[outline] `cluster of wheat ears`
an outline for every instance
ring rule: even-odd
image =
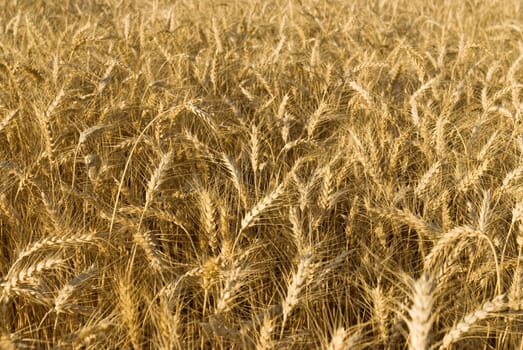
[[[0,349],[522,349],[523,322],[523,11],[519,1],[313,0],[233,1],[190,0],[170,1],[57,1],[5,0],[0,8]]]

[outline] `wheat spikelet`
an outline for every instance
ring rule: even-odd
[[[82,145],[83,144],[92,136],[102,131],[103,130],[108,128],[108,125],[104,124],[98,124],[100,125],[95,125],[84,130],[80,132],[80,133],[78,141],[78,146]]]
[[[220,291],[217,301],[215,313],[218,314],[228,311],[231,302],[234,297],[234,293],[241,287],[241,279],[244,269],[241,267],[234,267],[234,268],[227,270],[225,274],[225,280],[223,286]]]
[[[481,101],[482,107],[484,112],[488,110],[489,108],[488,95],[487,97],[488,91],[488,89],[492,79],[493,75],[498,68],[500,67],[499,62],[495,62],[494,64],[489,67],[485,75],[485,82],[481,92]]]
[[[434,315],[432,315],[433,297],[433,283],[431,277],[425,273],[413,283],[412,288],[412,304],[408,311],[410,318],[407,323],[409,330],[409,350],[428,350],[430,343],[430,336]]]
[[[425,271],[428,271],[435,266],[437,261],[442,257],[451,257],[445,254],[445,250],[450,246],[455,244],[456,241],[463,241],[469,238],[482,237],[482,233],[470,226],[465,226],[459,226],[452,229],[444,233],[433,246],[429,254],[425,258],[424,264],[425,268]],[[457,246],[453,249],[457,252]],[[450,261],[447,261],[447,264],[450,264]]]
[[[99,82],[97,89],[97,93],[101,94],[111,79],[111,74],[117,63],[116,59],[112,59],[107,63],[109,63],[106,70],[103,75]]]
[[[374,103],[373,98],[372,98],[370,93],[359,84],[354,81],[349,82],[349,86],[357,92],[363,99],[366,103],[368,108],[373,109],[374,107]]]
[[[437,224],[427,221],[413,213],[408,209],[386,208],[369,208],[370,211],[385,217],[402,224],[405,224],[413,228],[425,238],[429,237],[433,237],[441,233],[441,228]]]
[[[338,327],[333,333],[330,341],[326,348],[328,350],[344,350],[347,348],[345,345],[347,334],[346,330],[342,327]]]
[[[198,192],[200,201],[199,199],[201,213],[200,218],[201,223],[208,240],[208,244],[211,249],[214,253],[217,253],[219,248],[218,246],[219,242],[218,224],[216,221],[217,214],[217,210],[212,198],[210,191],[201,187]]]
[[[172,152],[168,152],[163,154],[157,167],[152,174],[150,179],[147,185],[146,194],[146,201],[143,208],[147,209],[152,202],[155,194],[165,179],[165,174],[169,168],[172,160],[172,156],[173,156]]]
[[[133,235],[134,242],[143,249],[152,268],[156,271],[160,271],[164,265],[152,236],[150,232],[143,232],[141,228],[144,217],[154,199],[155,194],[159,189],[161,185],[165,180],[165,174],[168,170],[172,161],[173,153],[170,151],[164,154],[163,154],[157,167],[153,172],[148,182],[145,197],[145,202],[136,231]],[[128,265],[132,268],[132,263]]]
[[[273,190],[269,193],[261,200],[252,207],[243,217],[240,224],[239,235],[243,232],[248,228],[255,224],[256,219],[274,203],[284,192],[284,183],[281,183]]]
[[[371,157],[369,155],[366,148],[357,135],[353,130],[349,130],[349,133],[356,147],[353,147],[355,154],[356,159],[361,163],[363,167],[365,172],[369,175],[376,184],[381,184],[383,183],[381,171],[377,165],[377,164],[373,162]]]
[[[138,308],[138,299],[136,287],[128,277],[122,276],[117,282],[118,310],[122,319],[123,323],[127,329],[127,335],[132,346],[136,349],[142,348],[142,329],[140,321],[140,314]]]
[[[322,185],[319,202],[321,208],[327,210],[331,208],[334,204],[334,191],[333,174],[330,165],[324,167],[322,173]]]
[[[331,259],[318,269],[317,275],[322,276],[326,276],[330,273],[334,273],[347,258],[351,252],[347,250],[344,250]],[[322,279],[318,279],[312,282],[310,286],[317,286],[322,283]],[[293,231],[294,233],[294,226]],[[300,234],[302,233],[297,233]]]
[[[218,129],[210,113],[206,111],[196,104],[192,102],[190,102],[185,105],[185,108],[201,119],[207,127],[208,127],[214,132]]]
[[[53,301],[53,311],[58,314],[61,313],[73,313],[79,310],[79,305],[69,303],[70,298],[76,289],[83,283],[94,275],[97,271],[96,267],[93,265],[88,268],[80,274],[69,280],[58,292],[55,297]]]
[[[479,161],[483,162],[487,160],[487,156],[491,149],[496,143],[496,141],[499,141],[499,133],[496,129],[492,134],[487,141],[482,147],[478,153],[477,157],[478,161]]]
[[[43,302],[47,302],[47,299],[40,295],[39,290],[29,286],[36,286],[40,281],[38,275],[47,270],[60,268],[64,264],[65,260],[61,258],[53,257],[49,257],[32,264],[17,269],[18,266],[12,266],[9,270],[5,278],[5,281],[0,284],[2,290],[0,296],[0,302],[6,304],[13,295],[25,295],[34,297]],[[30,287],[26,287],[22,284],[26,284]]]
[[[243,188],[242,174],[240,170],[236,166],[233,161],[231,157],[224,153],[222,153],[221,156],[222,163],[224,164],[231,177],[233,183],[243,204],[246,205],[247,201],[245,191]]]
[[[478,168],[474,169],[463,176],[458,180],[457,184],[457,188],[458,192],[466,192],[469,188],[477,186],[478,183],[481,177],[484,175],[488,168],[488,164],[489,160],[484,160]]]
[[[36,110],[36,113],[40,127],[44,140],[45,154],[48,159],[50,164],[54,164],[54,140],[53,133],[51,125],[51,115],[47,113],[44,113],[40,111]]]
[[[420,127],[420,118],[418,112],[417,102],[416,100],[423,92],[431,87],[438,79],[437,77],[431,79],[425,83],[410,97],[409,102],[411,110],[411,115],[413,124],[418,128]]]
[[[253,124],[251,128],[250,135],[249,153],[251,164],[252,169],[256,177],[256,175],[259,169],[260,146],[260,140],[259,131],[257,126]]]
[[[445,159],[447,151],[447,146],[446,127],[449,123],[448,119],[447,119],[442,116],[440,116],[436,122],[436,127],[434,132],[434,136],[436,145],[436,153],[439,159]]]
[[[484,191],[483,195],[483,199],[481,207],[478,218],[478,230],[483,234],[487,233],[486,232],[487,226],[489,222],[491,215],[490,205],[491,197],[490,191],[486,190],[488,191]]]
[[[107,337],[109,332],[108,332],[115,321],[109,318],[107,319],[103,319],[92,324],[87,324],[83,326],[79,329],[72,333],[66,336],[59,344],[68,347],[91,347],[96,345],[95,341],[100,341]]]
[[[512,184],[515,180],[519,180],[523,174],[523,165],[519,166],[508,173],[507,173],[502,182],[502,186],[500,187],[500,191],[502,192],[510,189]]]
[[[464,334],[468,333],[475,324],[489,317],[493,314],[501,312],[507,309],[507,299],[505,294],[501,294],[491,300],[486,302],[475,310],[465,316],[454,326],[446,333],[439,348],[441,350],[446,349],[459,340]]]
[[[416,196],[421,197],[429,189],[437,174],[440,172],[442,163],[440,162],[442,161],[437,161],[429,167],[429,169],[423,174],[418,183],[414,191],[416,195]]]
[[[19,108],[8,113],[0,122],[0,132],[2,132],[8,125],[19,113]]]
[[[300,260],[298,264],[297,268],[290,279],[289,283],[288,283],[286,296],[282,303],[282,307],[283,321],[282,321],[280,338],[283,336],[284,328],[290,314],[300,300],[300,295],[306,284],[306,280],[312,278],[314,269],[312,265],[313,256],[311,250],[304,250],[300,256]]]
[[[272,335],[274,328],[274,320],[268,317],[265,317],[259,332],[259,337],[256,346],[256,350],[269,350],[274,348],[272,337]]]
[[[281,120],[281,136],[284,143],[287,144],[289,141],[290,124],[290,120],[292,119],[290,114],[285,112],[286,106],[288,102],[289,96],[287,93],[282,99],[282,100],[278,108],[277,116],[277,120]]]
[[[166,349],[182,349],[182,341],[180,331],[181,327],[183,324],[179,312],[172,312],[169,306],[169,303],[164,296],[160,296],[160,301],[158,307],[156,308],[156,312],[153,312],[153,317],[157,318],[156,325],[157,325],[156,340],[159,348]]]
[[[210,149],[208,145],[199,140],[197,136],[193,134],[189,131],[185,129],[184,128],[181,135],[188,140],[189,140],[199,153],[210,159],[213,159],[215,152],[214,152]]]
[[[141,232],[137,231],[139,232],[134,233],[133,238],[135,243],[142,248],[149,262],[151,267],[156,271],[160,271],[166,266],[162,258],[154,238],[150,232]]]
[[[305,184],[300,180],[297,174],[293,174],[293,179],[296,184],[299,195],[299,206],[301,211],[304,211],[309,205],[311,201],[311,197],[313,189],[316,184],[321,173],[321,169],[316,169],[309,179]]]
[[[96,244],[96,241],[99,239],[96,234],[92,233],[80,233],[69,236],[63,236],[45,237],[26,246],[18,255],[13,265],[19,264],[24,258],[34,254],[47,248],[62,247],[60,248],[69,247],[74,247],[80,244]]]
[[[372,317],[375,329],[377,329],[379,338],[382,343],[387,343],[389,336],[389,326],[387,300],[386,294],[382,287],[378,283],[378,286],[374,288],[369,290],[369,295],[372,302]]]
[[[307,120],[306,128],[307,132],[307,136],[310,140],[311,139],[317,127],[324,119],[328,118],[329,117],[324,114],[327,110],[328,106],[327,105],[324,101],[321,101],[316,109]]]
[[[216,46],[216,49],[218,53],[222,53],[224,49],[223,48],[223,44],[220,35],[220,31],[216,18],[213,17],[211,22],[212,32]]]

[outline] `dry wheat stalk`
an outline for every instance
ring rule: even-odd
[[[521,262],[523,251],[523,201],[519,201],[514,207],[512,211],[512,219],[511,226],[509,232],[507,236],[507,240],[503,249],[503,253],[505,252],[505,248],[512,229],[516,223],[520,222],[517,229],[516,244],[517,242],[518,252],[516,266],[512,283],[510,290],[509,298],[511,302],[520,303],[521,291],[521,287],[523,280]]]
[[[0,212],[4,214],[4,216],[8,218],[7,219],[10,225],[14,227],[19,227],[22,223],[22,219],[20,215],[20,212],[11,205],[5,193],[1,193],[0,196]]]

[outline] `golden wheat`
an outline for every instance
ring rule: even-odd
[[[523,226],[523,158],[521,5],[517,0],[451,2],[306,0],[217,2],[209,0],[144,2],[129,0],[31,2],[21,0],[2,3],[0,18],[0,348],[171,349],[518,349],[521,341]]]

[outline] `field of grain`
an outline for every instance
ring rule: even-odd
[[[0,3],[0,349],[435,349],[523,349],[523,11],[519,1],[301,0],[58,1],[7,0]]]

